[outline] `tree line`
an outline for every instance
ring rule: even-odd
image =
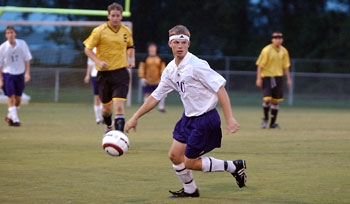
[[[173,0],[131,0],[131,17],[122,19],[133,22],[133,33],[136,49],[140,52],[146,52],[146,47],[149,42],[155,42],[160,46],[160,50],[165,53],[171,50],[167,48],[168,30],[179,23],[188,27],[191,32],[191,51],[201,55],[234,56],[257,56],[263,47],[270,42],[270,36],[272,31],[278,30],[284,33],[285,39],[284,43],[293,58],[350,59],[349,51],[350,45],[349,35],[350,31],[350,0],[249,0],[191,0],[187,1]],[[37,7],[93,9],[106,10],[107,6],[113,2],[124,4],[124,0],[108,0],[104,1],[86,0],[30,0],[24,1],[0,0],[0,5]],[[92,29],[83,31],[79,28],[75,28],[68,32],[74,41],[75,48],[82,49],[82,42]],[[106,17],[66,15],[59,15],[58,20],[107,20]],[[66,43],[59,38],[66,32],[62,28],[59,28],[48,37],[60,44]],[[30,14],[23,14],[22,16],[25,20]],[[333,10],[328,6],[333,4]]]

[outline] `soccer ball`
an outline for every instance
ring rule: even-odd
[[[127,152],[127,151],[129,147],[129,140],[127,136],[122,132],[117,130],[112,130],[105,134],[103,139],[102,142],[102,146],[103,148],[109,155],[114,156],[120,156]]]

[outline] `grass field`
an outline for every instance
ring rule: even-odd
[[[215,150],[208,155],[227,160],[243,158],[247,161],[248,188],[239,189],[231,175],[225,172],[215,173],[194,172],[194,177],[201,193],[201,198],[177,199],[170,199],[168,190],[180,190],[181,185],[167,157],[167,153],[172,141],[172,130],[175,123],[180,117],[183,111],[181,106],[168,106],[168,112],[164,114],[154,111],[140,119],[137,132],[128,134],[131,144],[129,152],[119,158],[111,157],[103,151],[101,146],[103,126],[95,125],[92,104],[34,103],[21,107],[20,116],[23,126],[19,128],[9,127],[4,122],[0,122],[0,203],[195,203],[202,204],[213,203],[217,204],[228,203],[316,203],[350,203],[350,109],[300,108],[282,107],[278,120],[282,130],[263,130],[259,128],[261,113],[259,107],[234,106],[233,111],[242,128],[237,134],[224,136],[222,148]],[[5,116],[7,109],[5,105],[0,105],[0,118]],[[127,118],[133,113],[137,107],[127,108]]]

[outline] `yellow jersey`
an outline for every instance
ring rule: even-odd
[[[97,48],[96,53],[97,57],[101,60],[107,63],[108,65],[107,69],[102,69],[96,64],[95,66],[98,71],[109,71],[123,68],[128,66],[127,55],[127,48],[133,48],[133,41],[132,34],[130,30],[126,25],[120,24],[118,30],[114,30],[107,21],[107,23],[101,25],[93,29],[92,33],[90,35],[84,42],[85,47],[92,50],[95,46]]]
[[[158,84],[160,81],[161,75],[166,66],[165,64],[159,56],[148,56],[144,61],[140,62],[138,70],[138,74],[139,78],[144,78],[147,80],[147,84],[152,85]]]
[[[272,44],[270,44],[265,47],[262,50],[256,62],[256,65],[262,68],[261,75],[261,77],[270,77],[283,76],[283,69],[285,68],[289,68],[290,66],[290,61],[289,54],[286,48],[282,46],[281,45],[279,50],[275,49],[277,48]]]

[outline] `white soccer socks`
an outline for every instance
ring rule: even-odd
[[[17,111],[17,107],[15,106],[10,107],[8,109],[10,118],[14,121],[12,122],[20,122],[18,116]]]
[[[231,173],[235,172],[236,168],[232,161],[227,161],[216,159],[212,157],[201,157],[202,161],[202,171],[205,172],[215,172],[226,171]]]
[[[173,168],[178,176],[180,180],[183,184],[184,188],[184,192],[189,193],[191,193],[190,194],[195,192],[197,188],[195,181],[193,179],[192,174],[192,170],[186,168],[184,163],[179,163],[181,164],[175,165],[173,163]]]
[[[271,120],[270,124],[275,124],[275,122],[277,118],[279,107],[279,105],[276,105],[272,104],[271,107]]]
[[[103,120],[102,115],[102,104],[98,105],[94,105],[94,110],[95,114],[96,122],[102,121]]]

